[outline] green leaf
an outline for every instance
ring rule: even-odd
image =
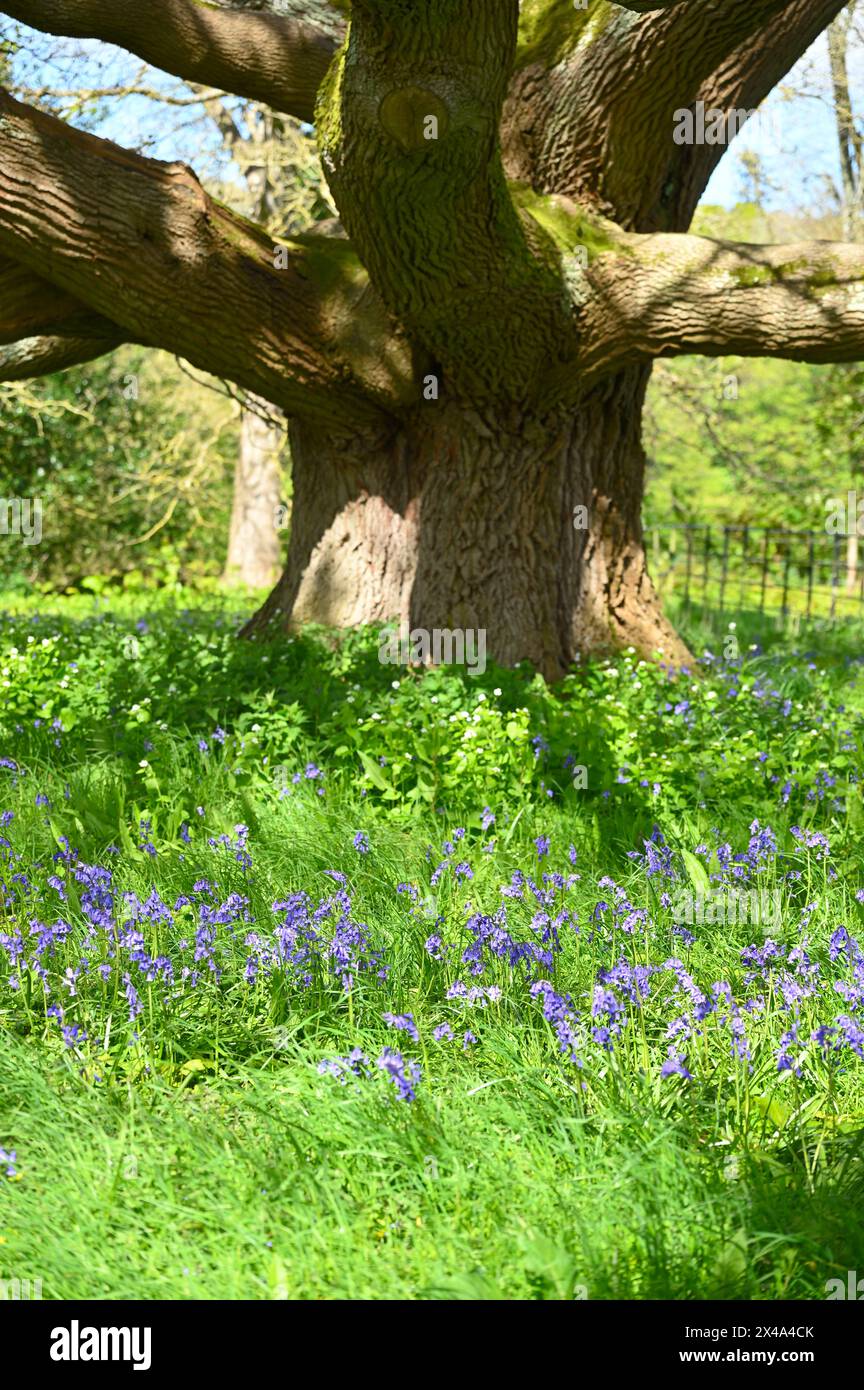
[[[370,755],[360,750],[359,755],[365,774],[374,785],[383,791],[389,791],[391,784],[384,776],[380,766]]]
[[[703,863],[687,849],[681,849],[681,855],[688,872],[689,880],[697,892],[704,895],[710,892],[711,888],[710,879]]]

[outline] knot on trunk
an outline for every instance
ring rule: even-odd
[[[427,143],[438,140],[447,133],[449,122],[449,111],[442,99],[432,91],[418,86],[408,86],[391,91],[382,101],[379,110],[380,123],[387,134],[407,153],[424,147]]]

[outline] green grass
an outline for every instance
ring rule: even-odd
[[[705,1139],[718,1133],[712,1106],[697,1104],[684,1115],[671,1095],[664,1103],[637,1083],[593,1121],[579,1116],[546,1068],[514,1063],[512,1044],[495,1030],[488,1039],[485,1065],[456,1065],[410,1108],[323,1083],[302,1053],[266,1059],[192,1090],[159,1086],[95,1093],[19,1044],[4,1048],[0,1065],[5,1115],[14,1122],[24,1160],[22,1181],[6,1190],[3,1264],[43,1281],[44,1296],[71,1298],[488,1297],[573,1298],[581,1284],[591,1298],[819,1297],[828,1276],[859,1266],[862,1247],[861,1184],[851,1164],[823,1165],[811,1179],[804,1156],[773,1153],[764,1138],[745,1159],[734,1137],[712,1152]]]
[[[374,633],[335,643],[322,633],[264,649],[236,643],[223,599],[59,600],[51,611],[11,601],[0,634],[0,758],[0,809],[13,812],[0,842],[0,1148],[16,1151],[15,1176],[0,1182],[0,1278],[41,1278],[49,1298],[825,1298],[825,1283],[864,1261],[864,1066],[853,1049],[809,1042],[812,1030],[864,1012],[855,961],[829,944],[840,924],[862,939],[861,634],[845,629],[751,650],[759,635],[743,615],[733,631],[746,658],[712,663],[692,682],[629,658],[576,672],[553,691],[528,670],[415,674],[378,664]],[[752,885],[781,897],[778,923],[702,923],[688,944],[661,892],[698,891],[721,869],[718,845],[745,852],[757,819],[778,844],[752,865]],[[248,933],[273,943],[273,901],[308,893],[308,915],[340,889],[327,870],[344,874],[350,923],[364,924],[367,971],[333,969],[334,912],[317,919],[321,946],[296,968],[270,968]],[[532,896],[501,898],[517,871],[548,883],[561,948],[529,975],[486,952],[476,978],[463,960],[472,916],[506,910],[512,939],[537,945],[547,927]],[[668,959],[677,957],[703,992],[729,981],[751,1057],[734,1055],[729,1009],[714,1008],[680,1048],[692,1078],[662,1075],[670,1024],[686,1010]],[[616,977],[621,1029],[610,1051],[593,1039],[589,1004],[600,973],[622,961],[652,968],[649,998],[636,1003]],[[146,978],[117,935],[131,914],[126,892],[144,903],[157,891],[172,920],[149,908],[141,927],[148,956],[171,961],[174,982]],[[528,985],[536,976],[571,998],[580,1066],[568,1059]],[[91,929],[81,865],[105,865],[112,874],[111,930]],[[179,896],[227,906],[191,985],[197,908],[175,904]],[[407,1102],[375,1060],[389,1046],[422,1070],[414,1099]],[[659,826],[676,880],[645,872],[644,842]],[[731,630],[705,619],[687,632],[694,649],[720,651]],[[370,1061],[361,1075],[320,1073],[318,1066],[358,1047]],[[750,980],[742,949],[778,945],[763,979]],[[474,1006],[447,995],[454,981],[501,991]],[[31,922],[69,924],[40,958]],[[779,1040],[797,1018],[793,1069],[778,1071]],[[412,1014],[420,1039],[387,1026],[384,1013]],[[642,917],[612,919],[616,885]],[[130,975],[142,1010],[130,1020],[125,975]],[[791,832],[828,837],[830,857]],[[423,945],[434,932],[449,949],[436,959]],[[789,1008],[788,979],[812,986]],[[245,977],[249,955],[263,957],[255,979]],[[432,1031],[447,1022],[455,1036],[436,1043]],[[47,1005],[60,1003],[68,1043]],[[587,787],[573,785],[573,765],[586,768]],[[13,960],[17,931],[28,966]]]

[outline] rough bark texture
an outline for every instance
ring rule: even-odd
[[[279,627],[313,621],[338,627],[407,617],[418,538],[420,478],[416,447],[407,430],[394,433],[367,432],[346,442],[319,428],[294,421],[290,430],[293,485],[290,542],[285,572],[267,602],[248,625],[246,635],[264,635]]]
[[[285,442],[284,427],[272,417],[273,411],[264,400],[252,398],[242,409],[227,557],[224,575],[225,582],[261,588],[274,584],[280,575],[282,564],[281,527],[287,516],[282,517],[282,476],[280,458]]]
[[[639,418],[652,359],[679,352],[771,354],[820,362],[864,358],[864,254],[859,246],[818,243],[781,249],[724,244],[686,235],[692,212],[725,147],[674,143],[674,113],[699,101],[724,109],[756,107],[843,5],[843,0],[595,0],[585,12],[558,0],[352,0],[310,0],[145,0],[122,7],[104,0],[0,0],[0,10],[54,32],[110,38],[182,75],[308,115],[314,91],[321,157],[342,222],[334,235],[294,238],[277,269],[269,236],[208,199],[189,169],[145,160],[0,97],[0,377],[49,370],[127,339],[165,347],[281,406],[292,419],[294,514],[287,569],[249,633],[312,619],[336,625],[401,618],[420,628],[486,628],[489,653],[506,663],[528,658],[553,677],[579,655],[624,644],[680,662],[685,654],[663,618],[647,575],[639,518],[644,477]],[[588,508],[585,529],[573,525],[579,507]]]
[[[452,404],[440,409],[422,445],[428,456],[420,513],[421,522],[410,614],[414,626],[487,630],[487,646],[505,665],[527,658],[552,679],[562,675],[575,658],[629,644],[651,652],[663,646],[668,657],[681,658],[684,650],[663,622],[645,568],[640,517],[644,469],[640,438],[640,420],[647,374],[639,371],[612,378],[576,412],[559,412],[543,418],[520,408],[482,413]],[[440,485],[440,460],[446,460],[446,486]]]
[[[247,632],[262,636],[274,622],[316,622],[336,626],[395,620],[428,630],[483,630],[495,659],[506,664],[528,659],[554,680],[579,656],[629,645],[676,662],[686,659],[685,649],[662,617],[646,570],[640,520],[644,467],[639,428],[648,371],[640,368],[607,381],[577,412],[560,412],[544,418],[514,406],[508,413],[482,411],[455,400],[426,405],[392,438],[369,437],[350,454],[305,426],[292,430],[295,518],[285,576]]]
[[[71,128],[0,93],[0,183],[4,216],[0,217],[0,251],[113,322],[126,337],[176,352],[195,365],[233,381],[297,415],[315,417],[351,428],[379,417],[386,408],[414,395],[411,349],[399,340],[348,243],[320,248],[315,236],[285,243],[283,263],[278,264],[272,239],[209,197],[188,167],[146,159]],[[356,354],[353,343],[365,335],[365,355]],[[352,357],[360,374],[355,381],[350,364]]]
[[[123,338],[118,334],[112,337],[39,336],[0,346],[0,380],[23,380],[63,370],[92,360],[112,351],[122,343]]]
[[[564,360],[575,337],[574,311],[563,292],[559,266],[537,221],[523,214],[509,195],[498,147],[498,126],[517,37],[517,7],[510,3],[463,5],[453,0],[355,0],[348,43],[318,106],[320,138],[329,183],[346,229],[389,307],[442,366],[449,384],[473,399],[519,400],[535,392],[554,345]],[[491,320],[506,340],[506,351],[488,335]]]
[[[701,237],[659,233],[651,236],[635,236],[622,239],[623,257],[601,257],[592,273],[593,297],[584,315],[585,336],[579,365],[585,377],[607,372],[619,362],[685,354],[767,356],[814,362],[838,362],[853,359],[864,341],[864,245],[824,242],[765,246],[725,243]]]
[[[50,335],[77,335],[81,337],[117,337],[116,327],[109,320],[100,318],[73,296],[57,289],[51,282],[37,275],[25,272],[20,263],[9,260],[0,260],[0,343],[12,343],[25,338]]]
[[[540,4],[523,5],[522,41],[503,119],[502,134],[506,167],[511,177],[529,180],[539,192],[565,194],[605,214],[630,231],[686,231],[701,193],[726,149],[720,145],[676,146],[671,137],[674,112],[703,100],[724,110],[757,107],[800,55],[843,7],[847,0],[692,0],[636,18],[608,0],[595,0],[587,11],[574,12],[567,0],[541,0]]]

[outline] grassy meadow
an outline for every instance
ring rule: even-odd
[[[691,612],[681,618],[697,662],[689,673],[643,663],[632,653],[576,671],[553,689],[527,668],[421,672],[379,663],[377,634],[314,632],[268,647],[235,641],[244,599],[169,589],[158,593],[4,601],[0,650],[0,1277],[41,1278],[44,1298],[822,1299],[827,1280],[864,1266],[864,847],[861,632],[843,627],[757,641],[745,613],[713,631]]]

